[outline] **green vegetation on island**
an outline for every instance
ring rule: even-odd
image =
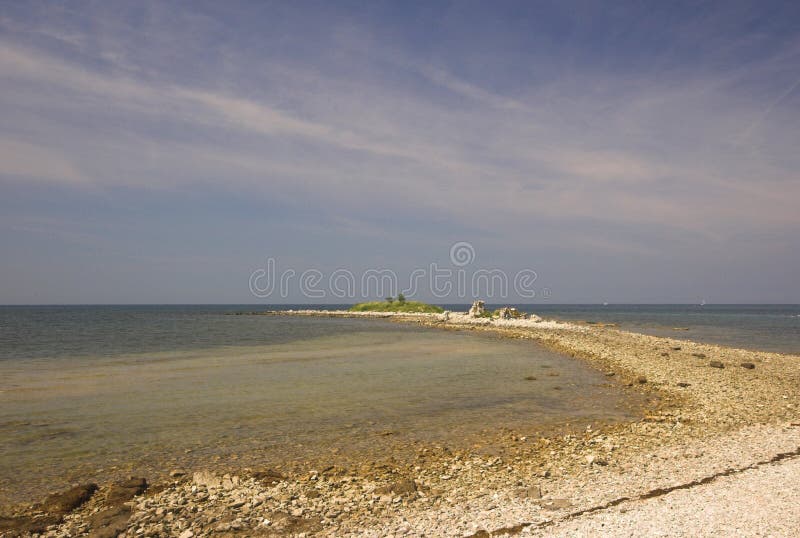
[[[358,312],[387,312],[410,313],[442,313],[444,310],[440,307],[416,301],[407,301],[403,294],[399,294],[397,298],[387,297],[385,301],[366,302],[357,304],[351,307],[349,311]]]

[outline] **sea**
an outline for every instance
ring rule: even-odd
[[[411,454],[418,446],[475,447],[502,430],[534,435],[549,429],[580,428],[639,417],[642,399],[583,363],[557,354],[530,341],[506,339],[469,331],[445,331],[378,319],[322,318],[240,314],[302,308],[338,309],[345,305],[107,305],[103,306],[0,306],[0,505],[34,501],[46,493],[89,480],[101,482],[130,475],[156,477],[172,469],[277,466],[375,461]],[[617,324],[624,329],[759,350],[800,353],[800,305],[516,305],[518,309],[557,319]],[[443,305],[447,310],[466,310],[469,305]]]
[[[794,304],[765,305],[755,304],[660,304],[632,305],[620,304],[598,305],[515,305],[522,311],[535,313],[543,317],[569,321],[583,321],[597,323],[615,323],[623,330],[759,351],[766,351],[790,354],[800,354],[800,305]]]

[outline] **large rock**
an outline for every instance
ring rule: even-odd
[[[520,311],[514,307],[505,307],[499,310],[500,319],[529,319],[532,317],[525,313]],[[542,319],[537,316],[532,316],[533,321],[539,321]]]
[[[222,487],[222,478],[218,476],[212,472],[208,471],[199,471],[194,473],[193,478],[193,482],[195,485],[202,486],[209,488],[209,489]]]
[[[513,319],[519,316],[518,315],[516,309],[508,307],[504,307],[498,310],[498,314],[500,319]]]
[[[484,316],[485,312],[485,302],[481,300],[478,300],[473,302],[468,314],[470,318],[471,317],[475,318]]]

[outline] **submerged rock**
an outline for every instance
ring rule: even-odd
[[[17,536],[29,534],[40,534],[45,532],[48,527],[58,524],[62,521],[63,517],[59,515],[49,515],[45,516],[24,516],[6,517],[0,516],[0,536]]]
[[[38,512],[44,512],[44,514],[39,513],[9,517],[0,517],[0,536],[15,536],[44,533],[50,526],[60,524],[66,515],[70,513],[88,501],[99,487],[93,482],[72,487],[65,491],[49,495],[42,503],[35,507]]]
[[[91,483],[80,485],[71,488],[63,492],[50,495],[42,502],[42,510],[48,513],[62,515],[70,512],[77,508],[89,500],[98,488],[97,484]]]
[[[148,486],[147,479],[132,477],[127,480],[112,485],[109,489],[106,495],[106,503],[111,506],[120,505],[128,501],[144,492]]]

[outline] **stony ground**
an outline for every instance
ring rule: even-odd
[[[725,534],[789,536],[785,529],[797,529],[796,517],[775,508],[790,502],[800,459],[800,425],[798,421],[800,357],[747,351],[628,333],[609,327],[512,320],[490,322],[453,316],[447,321],[436,315],[393,316],[395,320],[455,330],[491,331],[506,337],[529,339],[588,362],[631,391],[644,393],[649,400],[642,419],[627,424],[597,425],[557,435],[529,436],[510,431],[496,432],[483,446],[457,451],[438,446],[420,447],[409,461],[365,462],[364,466],[278,469],[241,469],[232,465],[227,474],[200,469],[174,472],[172,479],[148,487],[142,479],[95,487],[86,483],[34,506],[19,507],[0,521],[0,535],[88,536],[399,536],[576,535],[694,535]],[[766,507],[748,500],[748,491],[776,504]]]
[[[800,528],[800,512],[797,508],[797,500],[800,495],[800,458],[747,470],[734,476],[723,476],[711,483],[699,485],[694,488],[676,490],[665,495],[643,500],[622,503],[610,509],[563,520],[543,528],[532,528],[524,535],[553,537],[598,536],[777,536],[796,537]]]

